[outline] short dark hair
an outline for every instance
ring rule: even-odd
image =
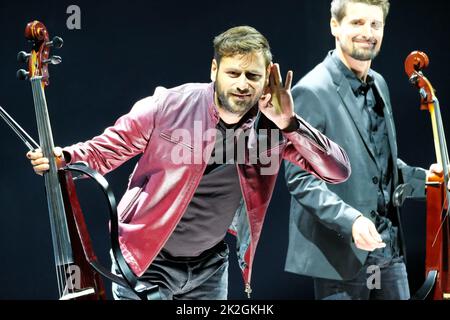
[[[362,3],[379,7],[382,9],[384,17],[384,22],[389,12],[390,5],[389,0],[332,0],[331,5],[331,13],[332,17],[336,19],[340,23],[345,16],[346,12],[346,7],[348,3]]]
[[[249,26],[238,26],[227,30],[214,38],[213,45],[214,43],[214,57],[219,65],[221,57],[229,57],[238,54],[247,54],[256,51],[261,51],[265,57],[266,66],[272,62],[272,55],[268,41],[263,35],[254,28]]]

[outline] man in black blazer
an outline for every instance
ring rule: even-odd
[[[393,205],[393,192],[399,184],[408,183],[412,186],[414,197],[425,197],[426,170],[409,166],[398,158],[396,136],[388,88],[383,76],[370,69],[371,63],[380,50],[386,17],[389,10],[389,0],[333,0],[331,4],[331,31],[336,40],[336,49],[330,52],[325,59],[302,79],[293,89],[296,113],[336,142],[346,150],[352,166],[352,175],[345,183],[334,185],[327,184],[297,167],[285,162],[287,186],[292,195],[289,234],[289,243],[285,271],[314,277],[316,299],[408,299],[410,295],[404,258],[405,250],[403,246],[399,212]],[[442,171],[434,164],[430,169],[433,173]]]

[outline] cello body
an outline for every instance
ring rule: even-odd
[[[49,211],[49,216],[57,277],[58,292],[60,300],[77,299],[105,299],[105,292],[102,280],[98,272],[91,267],[90,261],[97,261],[91,243],[88,232],[77,196],[71,172],[63,168],[64,160],[53,157],[54,143],[44,90],[49,84],[48,64],[60,64],[61,58],[57,56],[50,56],[50,47],[62,47],[62,39],[56,36],[51,42],[46,28],[40,21],[34,21],[27,24],[25,31],[25,36],[33,45],[30,55],[21,51],[18,56],[20,60],[28,63],[28,71],[19,70],[18,77],[23,80],[27,79],[31,82],[39,137],[39,144],[45,157],[49,159],[50,170],[44,174],[45,189]]]
[[[60,300],[78,299],[87,300],[101,300],[106,299],[102,276],[124,287],[129,288],[142,300],[155,299],[160,299],[158,285],[143,289],[139,286],[138,279],[127,263],[120,248],[119,235],[119,224],[115,197],[106,179],[96,171],[82,163],[77,163],[66,165],[64,159],[55,157],[53,137],[44,89],[49,83],[48,64],[59,64],[62,59],[58,56],[50,56],[49,52],[51,47],[61,48],[63,41],[60,37],[54,37],[51,42],[46,28],[40,21],[34,21],[27,24],[25,31],[25,37],[34,44],[30,54],[22,51],[18,55],[18,61],[28,62],[28,71],[22,69],[17,72],[17,77],[21,80],[29,80],[32,88],[39,138],[39,145],[44,157],[49,160],[49,169],[44,175],[45,187],[48,207],[59,297]],[[94,251],[89,233],[77,195],[74,180],[72,173],[88,178],[96,182],[106,198],[109,210],[110,224],[110,239],[112,256],[119,270],[119,274],[114,274],[106,267],[99,263]],[[34,151],[31,142],[19,135],[24,142]],[[21,132],[15,126],[11,126],[15,132]]]
[[[78,278],[73,279],[72,285],[74,293],[77,292],[92,292],[91,294],[75,297],[75,299],[82,300],[104,300],[106,297],[103,281],[99,273],[91,267],[91,262],[97,260],[90,238],[81,207],[76,193],[76,189],[71,172],[60,168],[58,172],[58,176],[65,205],[65,210],[67,225],[69,233],[73,256],[73,261],[75,268],[68,266],[68,270],[73,273],[67,275],[72,277],[75,273]]]
[[[436,275],[435,276],[434,286],[429,297],[434,300],[446,300],[450,299],[449,265],[449,237],[450,231],[448,218],[444,220],[442,212],[448,211],[448,201],[442,202],[442,199],[446,199],[446,186],[443,177],[433,175],[428,178],[426,190],[427,194],[426,240],[426,249],[425,268],[426,278]]]
[[[449,254],[449,240],[450,236],[449,217],[449,209],[448,202],[450,191],[446,188],[449,184],[449,166],[450,164],[443,123],[440,110],[439,102],[435,94],[435,91],[430,82],[423,74],[422,70],[429,66],[429,58],[425,53],[418,51],[414,51],[407,58],[405,62],[405,70],[411,83],[418,88],[421,99],[421,110],[429,111],[431,118],[435,151],[437,163],[442,166],[443,172],[441,176],[431,174],[427,177],[426,188],[427,213],[426,214],[426,233],[425,282],[415,295],[414,299],[421,299],[446,300],[450,299],[450,285],[448,272],[450,267]]]

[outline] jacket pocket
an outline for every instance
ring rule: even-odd
[[[122,222],[128,222],[132,219],[130,215],[132,210],[131,209],[134,205],[141,194],[147,183],[149,179],[147,176],[144,180],[144,181],[137,191],[132,197],[125,208],[120,215],[119,220]]]
[[[166,132],[160,132],[159,136],[163,139],[167,141],[176,145],[180,145],[190,150],[190,151],[194,151],[194,148],[189,144],[182,141],[181,138],[177,137],[175,137],[171,134]]]

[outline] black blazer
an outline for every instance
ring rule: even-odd
[[[352,278],[359,272],[367,257],[368,252],[356,248],[353,243],[351,231],[353,222],[360,213],[374,222],[376,214],[379,169],[369,142],[369,137],[359,118],[359,114],[355,107],[356,99],[348,81],[333,60],[330,52],[324,61],[317,66],[295,85],[292,91],[295,104],[295,112],[343,148],[348,154],[353,172],[346,182],[336,185],[327,184],[297,167],[285,162],[287,186],[291,194],[291,202],[289,230],[289,244],[285,268],[286,271],[309,276],[339,280]],[[384,78],[372,70],[376,89],[384,104],[384,112],[393,162],[393,180],[394,188],[401,183],[410,183],[414,189],[413,197],[425,197],[425,170],[408,166],[398,158],[396,136],[388,88]],[[400,215],[397,209],[394,223],[398,223],[402,239]]]

